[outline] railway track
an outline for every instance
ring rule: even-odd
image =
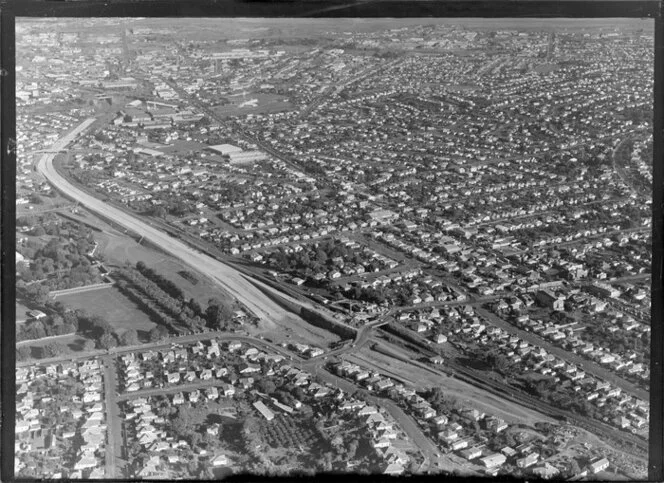
[[[507,384],[493,380],[478,372],[451,360],[446,360],[443,368],[430,368],[428,365],[411,360],[410,363],[423,367],[432,372],[443,372],[451,376],[473,385],[478,386],[496,395],[526,407],[562,420],[589,431],[603,438],[620,443],[620,449],[637,457],[644,457],[643,453],[647,453],[649,449],[648,442],[634,434],[619,430],[607,424],[597,420],[581,416],[572,412],[556,407]],[[418,346],[419,352],[428,357],[439,355],[434,351]],[[628,442],[642,452],[641,454],[631,448],[625,447],[624,442]]]
[[[508,385],[497,382],[478,374],[472,370],[450,361],[445,364],[452,369],[451,375],[470,383],[479,384],[484,388],[500,396],[527,407],[564,420],[604,438],[623,443],[628,442],[643,452],[648,453],[648,442],[633,434],[618,430],[605,423],[589,418],[582,417],[572,412],[557,408],[534,397],[526,394]],[[643,455],[621,445],[620,449],[635,456],[643,457]]]

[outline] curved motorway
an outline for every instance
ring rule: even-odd
[[[95,118],[88,118],[74,129],[54,143],[52,149],[41,157],[36,167],[39,172],[55,187],[67,196],[75,200],[92,212],[114,221],[119,225],[143,237],[211,279],[222,287],[263,321],[270,323],[299,319],[298,316],[286,310],[268,297],[255,285],[260,282],[254,281],[250,282],[242,273],[197,250],[125,212],[103,202],[74,186],[57,172],[53,165],[56,153],[66,148],[78,135],[86,130],[95,122]],[[299,305],[307,305],[288,296],[280,293],[281,296]]]

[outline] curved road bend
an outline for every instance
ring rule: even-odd
[[[121,210],[108,205],[74,186],[58,173],[53,166],[53,160],[56,152],[63,149],[74,140],[77,135],[89,127],[96,120],[90,117],[72,131],[60,139],[53,145],[52,152],[43,155],[37,165],[37,169],[46,179],[66,195],[76,200],[88,209],[117,223],[123,227],[140,235],[219,284],[262,320],[270,322],[299,319],[299,316],[289,312],[268,297],[243,275],[234,269],[209,256],[202,253],[180,241]],[[280,293],[281,296],[301,306],[313,307]]]

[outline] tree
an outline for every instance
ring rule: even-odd
[[[149,331],[148,336],[150,342],[155,342],[160,341],[168,337],[169,333],[167,329],[160,325],[158,325]]]
[[[43,358],[56,357],[64,352],[64,347],[60,344],[56,342],[51,342],[41,348],[41,355]]]
[[[580,473],[581,473],[581,469],[579,465],[579,464],[575,458],[571,458],[569,470],[570,476],[574,476]]]
[[[126,346],[137,345],[139,342],[138,335],[136,329],[128,328],[120,337],[120,345]]]
[[[160,205],[156,205],[151,211],[151,215],[155,217],[164,219],[168,213],[167,209],[164,206]]]
[[[118,342],[114,334],[109,332],[106,332],[100,336],[97,342],[98,348],[107,350],[116,346],[117,348]]]
[[[176,415],[173,419],[171,427],[176,434],[180,435],[184,435],[188,433],[192,430],[192,418],[190,413],[184,406],[180,406]]]
[[[257,384],[258,389],[262,392],[267,394],[271,394],[275,392],[276,390],[276,385],[270,379],[266,378],[262,378]]]
[[[217,330],[222,330],[226,328],[231,319],[233,314],[231,308],[215,299],[210,299],[208,307],[206,311],[206,319],[210,327]]]
[[[95,349],[95,342],[91,340],[87,339],[83,342],[82,350],[85,352],[89,352]]]
[[[17,353],[16,357],[18,361],[24,361],[32,357],[32,351],[30,347],[26,345],[22,345],[17,347]]]

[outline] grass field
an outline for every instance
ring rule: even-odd
[[[99,243],[99,251],[108,261],[110,266],[122,266],[127,262],[134,266],[139,261],[144,262],[147,266],[173,282],[183,291],[187,299],[194,298],[203,308],[207,307],[209,298],[216,298],[223,302],[230,302],[234,299],[222,289],[201,275],[195,272],[187,265],[164,253],[139,244],[131,238],[117,233],[94,234]],[[194,284],[184,278],[177,272],[186,270],[194,273],[198,279],[198,283]]]
[[[56,343],[63,348],[62,354],[75,354],[82,351],[84,344],[88,339],[82,336],[75,334],[70,334],[62,336],[46,338],[34,341],[27,341],[17,344],[17,346],[25,346],[31,348],[31,356],[36,359],[40,357],[40,348],[52,343]]]
[[[28,317],[27,312],[31,309],[20,302],[17,299],[15,307],[16,312],[15,313],[16,322],[19,323],[24,322],[26,321]]]
[[[293,108],[292,104],[288,102],[286,97],[274,94],[264,94],[248,92],[244,96],[241,92],[235,95],[227,96],[232,100],[233,104],[229,104],[224,106],[218,106],[214,108],[215,113],[221,116],[253,114],[262,114],[271,113],[289,110]],[[239,107],[243,102],[248,101],[256,98],[258,101],[255,108],[249,105]]]
[[[135,328],[138,332],[139,338],[144,339],[147,332],[156,325],[137,305],[122,294],[118,289],[113,287],[61,296],[57,299],[69,307],[82,309],[89,313],[103,316],[120,334],[129,328]]]

